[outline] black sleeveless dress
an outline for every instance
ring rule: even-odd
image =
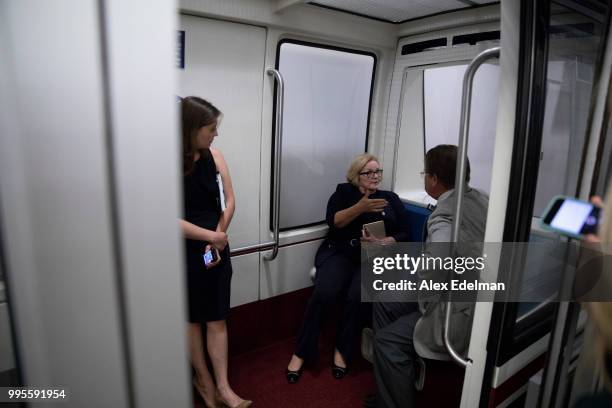
[[[229,254],[229,244],[224,250],[220,251],[221,261],[217,266],[210,269],[205,268],[203,258],[204,248],[209,243],[197,240],[185,239],[185,252],[187,275],[187,285],[189,312],[189,322],[196,323],[224,320],[229,313],[232,269]],[[219,187],[216,180],[217,170],[212,155],[209,150],[205,150],[198,161],[196,161],[194,170],[184,177],[184,220],[206,229],[214,231],[218,224],[221,212]]]

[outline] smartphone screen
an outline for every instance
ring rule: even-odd
[[[596,233],[600,209],[590,203],[580,200],[569,198],[558,197],[544,217],[543,222],[548,225],[554,230],[574,236],[580,236],[592,233]]]
[[[207,265],[213,262],[213,254],[211,250],[210,249],[204,252],[203,257],[205,265]]]

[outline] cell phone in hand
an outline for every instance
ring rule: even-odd
[[[207,266],[217,261],[218,260],[217,253],[213,248],[208,248],[203,255],[203,258],[205,266]]]
[[[600,208],[588,202],[574,198],[562,196],[557,196],[553,198],[544,212],[541,219],[541,225],[544,229],[570,237],[578,239],[583,239],[586,234],[596,234],[601,214]]]

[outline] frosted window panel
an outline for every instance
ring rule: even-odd
[[[488,194],[490,190],[496,124],[499,78],[499,66],[491,64],[484,64],[478,70],[474,79],[472,95],[468,149],[468,157],[470,161],[471,175],[470,185]],[[455,65],[424,70],[425,141],[426,151],[440,144],[458,144],[461,107],[461,102],[463,79],[467,65]]]
[[[537,186],[533,215],[539,217],[553,197],[560,194],[573,195],[577,187],[583,145],[586,132],[592,87],[593,65],[572,59],[564,59],[552,61],[552,57],[548,65],[545,109],[542,135],[541,158],[539,166]]]
[[[283,132],[280,219],[280,229],[286,229],[324,221],[327,201],[337,184],[345,181],[346,171],[353,157],[364,152],[366,144],[368,117],[374,60],[372,56],[288,43],[283,43],[280,48],[279,67],[285,83]]]
[[[538,218],[555,195],[575,195],[582,180],[579,179],[588,128],[591,101],[596,64],[603,39],[603,25],[563,6],[554,5],[551,11],[548,58],[546,81],[545,107],[540,159],[533,215]]]

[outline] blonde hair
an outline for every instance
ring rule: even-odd
[[[377,157],[373,155],[368,153],[364,153],[359,155],[354,158],[349,166],[346,177],[348,182],[358,187],[359,178],[359,174],[366,164],[371,161],[375,161],[378,163],[380,163]]]
[[[612,192],[612,182],[608,188],[607,195],[604,204],[603,213],[605,217],[605,222],[601,227],[599,235],[601,239],[603,254],[604,258],[602,276],[602,283],[606,286],[604,290],[609,291],[608,293],[612,293]],[[600,362],[603,362],[606,353],[612,353],[612,302],[590,302],[587,306],[590,316],[596,324],[599,332],[601,344],[601,354]],[[603,374],[603,382],[608,391],[612,391],[612,379],[605,367],[601,370]]]

